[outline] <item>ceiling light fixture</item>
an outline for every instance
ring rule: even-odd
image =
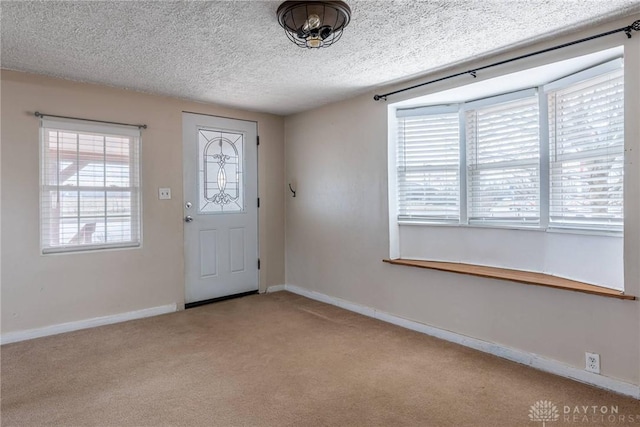
[[[278,7],[277,14],[279,23],[284,29],[289,39],[299,47],[310,48],[318,48],[327,47],[335,43],[341,38],[343,30],[350,22],[351,14],[350,7],[343,1],[286,1]]]

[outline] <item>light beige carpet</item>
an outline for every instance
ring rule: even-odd
[[[543,426],[529,419],[530,406],[543,399],[555,404],[561,419],[546,423],[547,427],[614,425],[640,425],[640,402],[555,376],[285,292],[236,299],[166,315],[6,345],[1,348],[1,425],[124,426],[457,426]],[[597,416],[566,422],[563,406],[617,406],[619,413],[614,423]],[[622,415],[638,415],[637,423],[620,422]]]

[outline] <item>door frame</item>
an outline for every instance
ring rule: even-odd
[[[262,202],[260,195],[260,147],[259,124],[258,120],[251,120],[234,117],[203,113],[195,111],[182,110],[181,118],[182,128],[184,128],[184,113],[189,114],[221,119],[240,121],[251,123],[255,123],[256,133],[255,180],[257,197],[256,226],[256,253],[258,260],[257,288],[256,290],[234,294],[188,303],[186,303],[187,295],[187,273],[186,250],[186,234],[184,216],[184,210],[187,202],[186,198],[184,170],[185,165],[184,140],[181,141],[182,161],[182,193],[181,210],[183,253],[183,294],[185,303],[184,305],[185,309],[216,302],[252,294],[260,293],[262,279],[261,258],[260,231],[260,214]],[[196,182],[198,178],[196,175]]]

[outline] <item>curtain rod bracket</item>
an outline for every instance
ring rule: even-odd
[[[132,124],[116,122],[98,120],[82,118],[54,115],[41,113],[37,111],[33,115],[40,118],[49,117],[85,121],[98,123],[111,124],[123,126],[127,126],[136,127],[140,129],[147,129],[148,126],[145,124]]]
[[[637,20],[630,25],[631,26],[626,27],[625,32],[628,38],[632,38],[632,30],[635,31],[640,31],[640,20]]]

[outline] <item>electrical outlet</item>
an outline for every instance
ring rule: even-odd
[[[585,355],[586,361],[586,365],[585,369],[590,372],[597,373],[595,374],[600,374],[600,355],[598,354],[586,352]]]
[[[158,193],[159,195],[159,199],[163,200],[167,200],[171,199],[171,189],[169,188],[159,188]]]

